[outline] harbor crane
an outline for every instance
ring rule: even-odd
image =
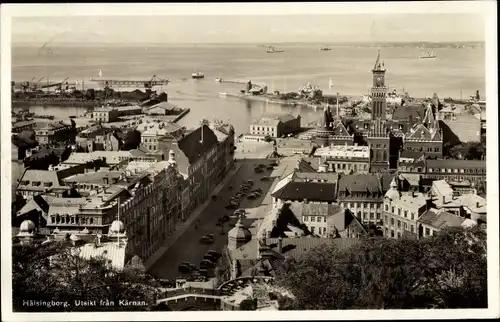
[[[31,91],[37,91],[37,90],[39,87],[40,82],[45,78],[44,76],[42,77],[36,81],[36,83],[32,85],[31,89],[33,90]]]

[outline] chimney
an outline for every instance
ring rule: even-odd
[[[442,197],[442,203],[445,204],[446,202],[444,194]]]
[[[476,202],[476,208],[480,208],[480,202],[478,202],[480,201]]]
[[[278,252],[281,253],[283,252],[283,238],[280,236],[278,239]]]
[[[409,129],[411,129],[413,126],[413,116],[411,115],[408,116]]]

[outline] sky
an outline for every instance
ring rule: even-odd
[[[306,42],[328,43],[343,42],[413,42],[424,41],[435,42],[484,41],[485,25],[481,15],[456,13],[457,14],[407,14],[365,15],[361,14],[339,15],[252,15],[243,16],[226,15],[198,16],[194,15],[150,16],[95,16],[51,17],[16,17],[12,19],[12,43],[53,44],[100,43],[139,44],[200,43],[259,43]]]

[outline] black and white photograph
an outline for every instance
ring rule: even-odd
[[[498,148],[498,107],[496,2],[490,1],[336,3],[86,4],[10,4],[1,6],[2,240],[2,321],[125,320],[329,319],[453,317],[499,317]]]

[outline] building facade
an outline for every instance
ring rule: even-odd
[[[41,124],[37,124],[37,128],[35,130],[36,139],[39,144],[50,144],[58,142],[65,142],[70,139],[74,129],[72,125],[66,124],[62,122],[53,122]]]
[[[337,146],[332,145],[316,149],[313,156],[318,158],[325,162],[328,166],[327,171],[347,174],[356,173],[363,174],[369,172],[370,162],[370,150],[368,146],[346,145]]]
[[[403,194],[399,191],[398,184],[395,177],[392,182],[389,190],[384,197],[383,220],[384,226],[383,231],[385,237],[398,239],[404,237],[416,237],[418,232],[417,223],[418,218],[428,209],[429,203],[429,198],[425,194],[413,192]]]
[[[292,115],[285,115],[281,116],[267,116],[262,118],[257,122],[250,125],[250,135],[257,135],[268,136],[276,138],[282,137],[299,131],[301,127],[301,118],[299,114],[296,118]]]
[[[338,186],[338,203],[353,213],[362,224],[367,225],[372,224],[380,226],[382,225],[382,221],[383,187],[379,176],[375,174],[355,174],[351,175],[344,175],[340,176]]]

